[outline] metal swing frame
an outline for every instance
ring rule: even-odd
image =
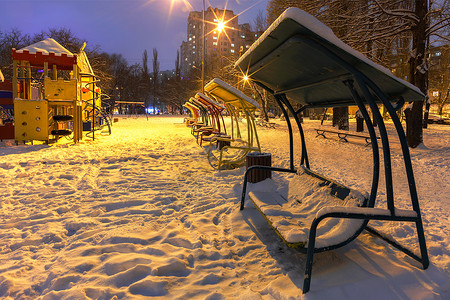
[[[295,35],[284,43],[303,43],[336,62],[343,68],[348,71],[346,75],[331,79],[334,83],[341,82],[351,93],[353,101],[342,101],[338,103],[328,102],[317,102],[312,105],[306,105],[295,111],[285,94],[294,89],[274,91],[259,81],[254,82],[275,96],[275,98],[282,111],[288,126],[289,136],[290,168],[278,168],[263,166],[252,166],[245,172],[241,203],[241,210],[243,209],[246,192],[247,178],[250,171],[256,169],[260,169],[284,172],[295,173],[293,146],[293,132],[288,115],[288,111],[292,114],[299,131],[301,139],[301,165],[309,169],[309,163],[303,130],[298,115],[307,108],[344,106],[357,104],[364,118],[371,138],[373,157],[373,164],[372,185],[367,208],[357,208],[351,211],[336,210],[323,214],[312,222],[310,230],[307,248],[299,249],[307,254],[303,293],[309,292],[310,286],[314,253],[334,249],[345,245],[357,237],[364,229],[378,236],[396,248],[420,263],[425,270],[429,265],[429,261],[415,182],[408,145],[403,128],[396,112],[405,104],[402,98],[394,105],[389,101],[385,93],[369,78],[324,45],[321,41],[310,36]],[[401,213],[395,208],[392,175],[391,159],[388,135],[383,119],[378,109],[377,103],[382,103],[386,108],[394,124],[401,146],[409,188],[413,213]],[[321,221],[327,218],[336,218],[359,219],[364,220],[363,225],[354,235],[344,242],[323,248],[315,248],[316,229]],[[367,225],[370,220],[413,222],[415,223],[419,243],[420,255],[416,254],[396,241],[383,235]],[[387,202],[387,210],[374,208],[377,194],[380,174],[380,156],[377,138],[373,124],[367,111],[365,105],[369,106],[378,125],[382,145]],[[264,65],[264,61],[272,60],[277,56],[276,49],[266,57],[259,61],[257,65]],[[300,90],[312,85],[300,85],[294,88]],[[314,84],[321,85],[327,82],[322,81]]]
[[[234,168],[241,165],[245,162],[247,154],[251,152],[261,152],[261,148],[257,132],[254,116],[254,111],[258,108],[246,100],[247,96],[237,94],[242,92],[237,90],[233,91],[235,88],[230,86],[226,83],[216,78],[205,86],[205,90],[209,96],[219,101],[223,102],[231,119],[231,135],[227,137],[216,136],[211,139],[208,149],[208,161],[212,167],[219,170],[225,167]],[[238,112],[242,112],[245,116],[247,125],[247,135],[246,140],[242,137],[238,119]],[[229,143],[220,148],[218,157],[213,154],[213,145],[222,142]],[[225,158],[224,153],[229,149],[240,151],[234,158]],[[222,95],[216,94],[216,91],[226,91],[229,95],[233,95],[232,99],[227,99]],[[238,141],[240,144],[233,145]]]

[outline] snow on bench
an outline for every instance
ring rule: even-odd
[[[249,197],[258,210],[263,214],[269,223],[286,244],[294,248],[302,248],[306,246],[309,235],[310,226],[312,222],[322,210],[332,207],[340,212],[344,212],[348,209],[353,212],[353,208],[360,209],[367,203],[367,197],[355,190],[350,189],[339,184],[323,178],[319,178],[304,169],[300,169],[297,174],[289,184],[289,194],[287,200],[277,192],[257,191],[253,191],[249,193]],[[359,219],[329,218],[320,222],[317,232],[316,243],[315,247],[320,248],[338,244],[347,240],[355,234],[361,227],[364,221]]]

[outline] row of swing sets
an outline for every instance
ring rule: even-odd
[[[216,170],[235,168],[240,166],[245,162],[247,154],[254,152],[261,152],[260,144],[257,133],[254,114],[259,107],[258,103],[244,94],[240,91],[222,80],[215,78],[208,83],[204,88],[206,95],[202,93],[198,93],[187,101],[183,106],[189,110],[191,116],[185,119],[186,126],[191,127],[191,134],[195,137],[198,144],[203,147],[205,141],[208,155],[208,160],[211,166]],[[246,124],[246,128],[242,128],[243,123],[242,119],[244,119]],[[224,116],[225,112],[229,117],[226,122]]]

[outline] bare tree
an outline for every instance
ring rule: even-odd
[[[153,57],[152,61],[153,71],[153,79],[152,77],[153,83],[153,109],[155,109],[155,105],[158,98],[159,74],[159,68],[160,64],[158,60],[158,52],[156,48],[153,48]]]
[[[12,59],[11,52],[13,48],[18,49],[25,47],[31,43],[31,37],[27,34],[22,33],[19,29],[14,28],[9,31],[2,32],[0,36],[0,66],[6,80],[11,80],[12,72]]]
[[[439,115],[442,115],[444,106],[448,102],[450,94],[450,45],[446,45],[437,47],[438,51],[431,53],[430,63],[429,80],[430,90],[438,94],[431,95],[433,96],[432,103],[437,105],[437,111]],[[434,64],[434,60],[436,61]]]
[[[346,0],[327,1],[323,0],[305,0],[301,1],[273,0],[268,3],[267,21],[272,22],[279,13],[289,6],[296,6],[310,13],[318,18],[332,29],[340,39],[379,63],[389,68],[394,57],[402,57],[402,64],[404,64],[404,58],[408,57],[408,72],[403,77],[421,89],[424,94],[428,94],[428,70],[427,51],[431,44],[426,41],[449,43],[450,7],[449,0],[356,0],[352,1]],[[422,142],[423,102],[416,102],[411,104],[408,113],[406,134],[410,147],[416,147]]]
[[[140,86],[142,91],[142,95],[144,102],[145,108],[146,106],[147,109],[149,100],[150,92],[150,75],[148,65],[148,57],[147,50],[144,50],[142,58],[142,70]]]
[[[253,27],[253,31],[254,31],[260,35],[263,32],[267,29],[267,24],[266,20],[262,11],[258,11],[258,12],[254,21]]]

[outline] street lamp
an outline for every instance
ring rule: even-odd
[[[206,34],[205,27],[206,23],[205,16],[205,0],[203,0],[202,21],[202,67],[201,71],[202,71],[201,75],[202,85],[202,92],[205,93],[204,89],[205,83],[205,38]],[[226,26],[227,22],[231,21],[229,20],[225,22],[224,20],[225,16],[225,11],[223,17],[221,18],[217,18],[219,17],[215,16],[218,20],[219,19],[214,30],[218,30],[219,34],[223,32],[228,36],[226,33],[225,28],[232,28]],[[226,6],[224,10],[224,11],[226,10]],[[214,15],[215,15],[214,11],[213,10]]]
[[[220,34],[223,30],[224,32],[225,26],[225,22],[224,24],[223,20],[219,20],[217,26],[217,30]]]

